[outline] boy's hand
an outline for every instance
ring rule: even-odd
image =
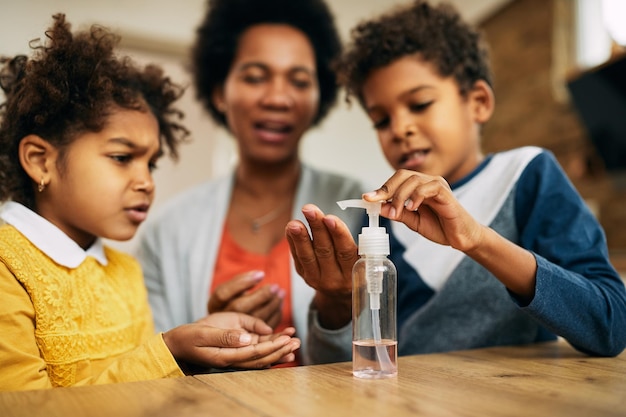
[[[216,287],[215,291],[211,295],[207,307],[208,312],[211,314],[218,312],[241,312],[258,318],[264,321],[273,328],[279,324],[282,316],[282,302],[286,293],[276,285],[264,285],[252,290],[263,278],[265,274],[261,271],[251,271],[237,276],[227,282]]]
[[[432,176],[409,170],[398,170],[385,183],[380,189],[363,195],[364,199],[368,201],[388,201],[382,205],[381,213],[384,217],[401,222],[428,239],[437,243],[450,246],[464,252],[470,251],[479,245],[484,232],[483,228],[461,205],[453,194],[448,183],[442,177]]]

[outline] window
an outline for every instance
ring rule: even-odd
[[[611,58],[615,45],[626,46],[626,0],[575,0],[576,4],[575,20],[576,46],[576,65],[581,69],[586,69],[602,64]]]

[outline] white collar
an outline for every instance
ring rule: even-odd
[[[57,263],[68,268],[76,268],[89,256],[94,257],[101,265],[107,265],[108,261],[105,255],[102,241],[99,237],[85,252],[80,246],[57,227],[20,203],[9,201],[2,206],[0,217],[7,223],[13,226],[45,254]]]

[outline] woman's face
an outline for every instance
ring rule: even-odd
[[[319,89],[316,70],[315,54],[311,43],[303,32],[286,24],[261,24],[250,27],[242,33],[231,68],[223,86],[215,91],[213,97],[215,106],[225,114],[229,128],[237,140],[240,159],[266,163],[278,163],[298,157],[298,145],[302,136],[311,125],[317,113],[319,105]]]

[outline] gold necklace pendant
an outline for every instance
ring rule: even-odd
[[[252,232],[256,234],[259,230],[261,228],[262,224],[260,224],[256,221],[254,219],[251,224]]]
[[[257,234],[261,227],[271,222],[279,217],[282,213],[289,205],[290,201],[286,201],[286,202],[262,216],[255,218],[249,218],[251,225],[251,229],[253,233]]]

